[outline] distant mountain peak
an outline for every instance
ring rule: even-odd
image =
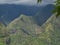
[[[26,15],[26,16],[35,16],[38,13],[38,15],[41,15],[36,18],[40,17],[41,18],[42,17],[44,19],[40,20],[40,22],[39,22],[40,24],[37,25],[42,25],[52,14],[51,10],[53,10],[54,6],[52,4],[46,5],[45,6],[25,6],[25,5],[14,5],[14,4],[10,4],[10,5],[9,4],[2,4],[2,5],[0,4],[0,17],[3,16],[4,18],[3,19],[0,19],[0,20],[2,20],[2,21],[5,25],[7,25],[12,22],[11,21],[15,20],[15,18],[18,18],[22,14]],[[45,17],[44,15],[46,15]],[[38,21],[35,21],[38,22]],[[24,17],[24,16],[23,16]],[[37,19],[38,20],[38,19]],[[41,22],[41,23],[40,22]]]

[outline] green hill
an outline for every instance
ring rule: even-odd
[[[55,15],[55,14],[49,18],[46,22],[47,23],[45,23],[41,26],[45,31],[44,30],[45,34],[49,37],[46,37],[48,41],[49,39],[51,41],[50,44],[51,45],[60,45],[60,17],[56,18]]]
[[[34,23],[34,21],[33,21],[31,16],[28,16],[22,15],[10,23],[7,27],[8,30],[10,34],[11,40],[11,45],[32,45],[36,42],[33,41],[37,39],[34,38],[37,38],[42,31],[41,27]],[[31,43],[31,41],[32,41],[32,42]],[[34,42],[34,43],[33,44],[33,42]],[[38,43],[38,42],[37,41],[37,43]],[[37,44],[36,43],[36,45],[37,45]]]
[[[2,39],[0,40],[2,42],[0,43],[1,45],[60,45],[60,17],[57,18],[55,17],[55,14],[50,17],[42,26],[40,26],[36,24],[34,18],[32,16],[27,16],[22,14],[21,16],[12,21],[11,23],[6,27],[3,26],[3,27],[0,27],[3,28],[2,32],[4,32],[4,33],[1,33],[1,34],[5,34],[5,37],[1,38],[0,39]],[[6,31],[5,32],[3,31],[5,29]],[[4,27],[4,28],[3,27]],[[6,34],[5,33],[6,33]],[[2,40],[2,41],[1,40]]]

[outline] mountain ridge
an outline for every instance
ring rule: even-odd
[[[51,11],[55,7],[52,4],[49,4],[49,6],[46,5],[46,6],[22,6],[22,5],[7,5],[6,3],[5,5],[0,5],[0,20],[2,23],[5,23],[6,25],[9,24],[10,22],[13,21],[15,18],[19,17],[21,14],[23,14],[28,16],[33,16],[36,15],[36,13],[38,13],[39,12],[39,15],[41,15],[42,16],[43,15],[44,16],[44,12],[46,12],[47,17],[49,14],[52,14]],[[47,12],[46,11],[44,11],[46,7]],[[51,8],[51,10],[49,10]],[[43,9],[44,9],[44,10]],[[43,10],[43,11],[42,10]],[[48,12],[48,13],[47,13]]]

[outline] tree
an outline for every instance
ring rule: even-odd
[[[55,13],[56,11],[57,13],[56,17],[60,16],[60,0],[57,0],[56,3],[55,7],[56,7]]]
[[[57,0],[55,3],[55,8],[54,13],[58,13],[56,15],[56,17],[60,16],[60,0]],[[43,0],[37,0],[38,3],[42,1]]]

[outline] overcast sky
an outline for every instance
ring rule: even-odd
[[[36,5],[37,4],[37,0],[0,0],[0,4],[22,4],[25,5],[23,4],[28,5]],[[41,5],[50,4],[54,2],[54,0],[43,0],[41,4]]]

